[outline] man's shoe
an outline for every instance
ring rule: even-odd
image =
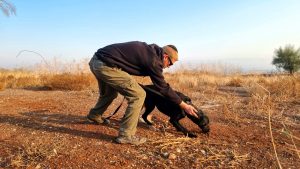
[[[115,141],[120,144],[128,144],[139,145],[144,143],[148,140],[146,138],[134,136],[120,136],[116,138]]]
[[[103,116],[99,115],[88,114],[87,117],[88,120],[97,124],[102,124],[106,121],[101,117]]]

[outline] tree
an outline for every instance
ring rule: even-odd
[[[5,15],[8,16],[12,15],[13,14],[15,15],[16,14],[16,10],[15,6],[11,3],[10,3],[6,0],[0,0],[0,8]]]
[[[297,50],[291,45],[286,45],[285,48],[280,47],[279,49],[276,49],[274,53],[275,55],[273,58],[272,64],[276,66],[276,67],[280,69],[281,68],[287,71],[291,74],[295,73],[296,72],[300,69],[300,48],[297,49]]]

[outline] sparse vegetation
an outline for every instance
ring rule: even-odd
[[[1,160],[0,161],[0,165],[1,167],[10,168],[22,168],[30,166],[35,166],[36,168],[47,167],[42,164],[41,163],[46,160],[50,160],[53,156],[54,157],[58,155],[58,153],[62,153],[63,147],[66,146],[62,144],[66,143],[61,140],[54,140],[58,138],[54,138],[52,143],[45,143],[43,140],[39,139],[33,140],[35,141],[30,141],[25,139],[23,145],[20,146],[10,145],[4,142],[0,143],[1,144],[0,146],[5,148],[1,150],[6,153],[7,154],[9,154]]]
[[[296,168],[299,164],[300,128],[299,124],[300,116],[300,75],[296,73],[292,76],[281,74],[265,75],[255,74],[247,75],[239,73],[226,74],[204,70],[182,70],[172,73],[166,73],[166,79],[174,88],[190,96],[195,104],[205,111],[211,119],[212,131],[209,137],[197,132],[198,139],[180,138],[166,117],[155,111],[153,119],[155,123],[153,130],[141,124],[138,130],[144,136],[149,138],[149,142],[143,146],[117,146],[111,142],[113,136],[117,134],[118,123],[124,112],[124,106],[117,115],[113,117],[111,126],[102,125],[96,126],[86,122],[85,115],[98,97],[97,90],[97,83],[90,71],[74,64],[77,68],[62,69],[53,71],[48,69],[28,71],[23,69],[15,70],[0,70],[0,89],[2,89],[0,97],[0,117],[0,150],[0,167],[17,168],[41,168],[50,166],[50,168],[94,168],[101,165],[107,168],[114,168],[120,166],[131,168],[205,168],[209,167],[220,168],[276,168],[280,166],[284,168]],[[135,77],[139,82],[145,84],[151,83],[149,78]],[[197,127],[188,122],[183,120],[183,124],[195,131]],[[108,113],[113,111],[116,106],[109,107]],[[52,90],[50,91],[36,91],[31,89]],[[15,88],[20,89],[15,93]]]

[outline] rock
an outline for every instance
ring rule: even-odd
[[[41,165],[39,164],[37,165],[36,165],[35,169],[40,169],[41,167]]]
[[[56,156],[57,154],[57,150],[55,149],[53,149],[53,151],[55,154]]]
[[[165,158],[168,158],[169,157],[169,153],[165,152],[163,154],[162,152],[162,156]]]
[[[168,159],[173,160],[174,158],[175,160],[177,156],[175,154],[171,153],[170,152]]]
[[[42,117],[42,120],[47,120],[49,118],[47,117]]]
[[[206,155],[206,151],[204,150],[200,150],[203,155]]]

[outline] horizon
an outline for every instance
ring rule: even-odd
[[[109,44],[137,40],[149,43],[155,43],[161,46],[168,44],[174,44],[179,50],[180,62],[173,67],[180,65],[211,64],[219,63],[236,66],[248,71],[263,70],[274,70],[275,67],[271,65],[275,49],[290,44],[298,48],[300,44],[300,25],[297,21],[300,14],[299,10],[300,2],[292,0],[255,1],[243,1],[229,0],[225,1],[217,0],[207,2],[192,0],[186,1],[172,0],[160,1],[156,0],[152,1],[101,1],[91,0],[87,2],[66,0],[41,2],[32,0],[25,1],[17,0],[9,0],[16,8],[16,14],[9,17],[0,12],[0,29],[1,33],[0,44],[0,68],[13,68],[33,66],[42,62],[42,58],[33,53],[25,52],[16,57],[21,50],[28,50],[37,52],[47,60],[59,59],[65,61],[80,60],[91,57],[96,50]]]

